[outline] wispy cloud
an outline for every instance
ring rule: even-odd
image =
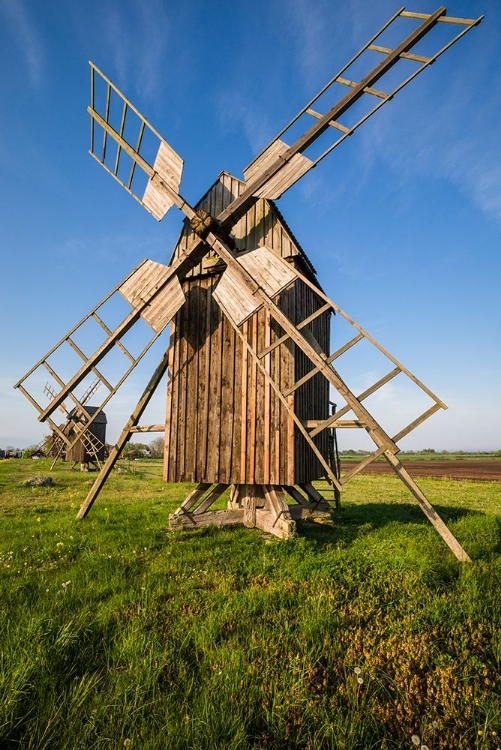
[[[339,26],[346,24],[345,15],[337,11],[335,15],[336,23],[334,23],[333,4],[325,0],[313,4],[308,0],[290,0],[284,10],[286,25],[290,35],[294,53],[294,65],[299,67],[304,82],[307,87],[317,84],[319,76],[325,77],[330,75],[326,69],[326,63],[332,56],[333,39],[337,37],[340,31]]]
[[[430,87],[431,95],[407,104],[404,124],[401,116],[393,117],[389,111],[370,127],[363,130],[362,143],[366,163],[373,161],[374,145],[379,156],[390,168],[400,184],[416,177],[424,178],[445,179],[481,210],[501,220],[501,163],[499,149],[499,123],[498,114],[501,109],[501,73],[488,92],[478,86],[484,75],[484,65],[479,63],[466,69],[458,80],[452,85],[446,70],[440,71],[443,85]]]
[[[223,130],[232,131],[237,129],[242,131],[255,154],[263,148],[273,135],[273,131],[271,127],[269,118],[256,108],[253,98],[248,96],[248,93],[240,89],[236,90],[224,89],[218,97],[218,119]]]
[[[15,39],[25,61],[30,82],[33,88],[39,89],[43,82],[45,69],[45,51],[43,41],[39,34],[23,0],[0,0],[0,10],[12,35]]]
[[[124,13],[122,4],[114,1],[107,4],[103,10],[105,19],[104,28],[107,43],[120,81],[123,86],[125,81],[145,98],[153,98],[161,89],[164,78],[165,56],[170,36],[170,21],[164,5],[160,0],[151,0],[147,3],[135,0],[127,7],[128,13]]]

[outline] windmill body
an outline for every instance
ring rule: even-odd
[[[398,11],[244,170],[243,182],[224,172],[195,208],[179,192],[184,161],[112,82],[91,63],[91,156],[159,221],[173,205],[185,214],[185,226],[168,266],[145,259],[16,384],[39,412],[39,420],[54,425],[50,415],[70,397],[78,413],[85,409],[79,390],[94,376],[103,386],[104,398],[94,413],[86,415],[87,430],[162,331],[170,328],[171,340],[77,516],[86,516],[129,438],[136,432],[165,431],[165,480],[196,482],[196,487],[170,518],[170,528],[192,528],[211,524],[256,526],[283,538],[295,533],[295,519],[330,513],[328,504],[310,482],[325,475],[338,492],[351,477],[381,456],[390,464],[454,554],[465,562],[469,557],[398,459],[399,441],[446,404],[323,292],[311,265],[273,202],[338,146],[427,67],[482,20],[449,17],[443,5],[432,14]],[[398,377],[415,386],[429,401],[428,408],[391,435],[369,410],[370,398]],[[339,375],[338,360],[359,344],[376,348],[388,364],[388,372],[358,394]],[[340,478],[330,454],[334,429],[364,429],[375,447],[360,465]],[[152,395],[168,371],[167,421],[156,425],[139,424]],[[149,326],[150,336],[139,355],[128,350],[125,336],[141,318]],[[51,374],[53,396],[48,407],[41,406],[32,392],[40,369]],[[92,325],[100,330],[101,342],[93,354],[83,352],[76,339],[82,328]],[[343,318],[352,334],[331,353],[330,324],[333,313]],[[69,348],[80,361],[70,378],[61,376],[55,363],[58,353]],[[128,312],[119,324],[107,322],[106,307],[116,295],[128,303]],[[114,383],[104,373],[103,364],[111,353],[123,355],[126,365]],[[334,391],[341,408],[329,415],[329,393]],[[214,504],[229,489],[228,508],[214,510]],[[384,47],[389,28],[403,40]],[[355,80],[354,63],[366,72]],[[442,31],[451,31],[444,45]]]
[[[208,252],[187,276],[182,285],[186,301],[174,317],[171,333],[164,474],[166,481],[264,485],[292,485],[310,482],[324,475],[325,470],[295,428],[294,421],[248,353],[234,328],[213,297],[225,267],[214,252]],[[260,198],[235,224],[232,235],[237,258],[265,245],[318,285],[313,267],[274,203]],[[262,359],[263,365],[282,390],[286,391],[310,369],[310,365],[292,343],[270,349]],[[326,419],[329,414],[329,383],[320,373],[288,396],[289,406],[300,419]],[[276,297],[276,304],[297,324],[322,306],[308,287],[299,282]],[[218,215],[237,197],[246,184],[223,172],[196,208]],[[279,337],[278,328],[262,308],[242,324],[243,335],[261,352],[273,346]],[[331,316],[328,310],[312,322],[312,333],[324,351],[329,353]],[[194,240],[193,230],[187,224],[175,249],[174,256],[187,249]],[[324,458],[328,457],[328,433],[322,432],[315,441]]]
[[[70,461],[74,464],[79,463],[84,466],[88,466],[89,462],[100,467],[107,455],[106,446],[106,431],[107,419],[104,411],[99,411],[98,407],[86,406],[86,411],[91,418],[95,415],[93,422],[76,443],[74,443],[74,438],[80,431],[78,428],[79,421],[77,408],[73,409],[69,416],[70,418],[68,422],[69,429],[67,433],[69,442],[73,446],[67,449],[66,454],[66,460]]]

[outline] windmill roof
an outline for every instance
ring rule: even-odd
[[[267,203],[271,206],[273,211],[286,231],[292,241],[296,247],[299,255],[305,264],[307,272],[315,277],[316,281],[316,270],[298,240],[294,234],[285,218],[274,200],[269,199],[265,199]],[[209,192],[221,179],[223,175],[227,175],[238,181],[242,186],[246,184],[244,181],[234,177],[226,170],[222,170],[214,184],[207,192],[202,199],[202,201]]]

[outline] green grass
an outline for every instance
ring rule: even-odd
[[[417,452],[417,453],[401,451],[399,454],[399,458],[404,461],[416,461],[473,460],[488,460],[501,458],[501,451],[485,452],[472,453],[460,452],[456,453],[452,452]],[[348,461],[360,461],[364,458],[364,454],[341,452],[340,458],[343,462]],[[379,456],[376,460],[381,462],[385,461],[384,456]]]
[[[475,562],[459,565],[395,477],[357,476],[347,485],[342,508],[329,524],[302,523],[299,537],[282,543],[249,529],[204,529],[193,532],[167,532],[168,516],[190,489],[185,485],[164,485],[159,462],[134,462],[135,473],[113,474],[85,522],[73,520],[92,476],[60,466],[53,471],[54,487],[28,488],[22,484],[25,477],[51,473],[45,461],[11,460],[0,462],[0,747],[39,750],[119,748],[209,750],[361,748],[413,748],[413,733],[429,748],[501,748],[501,596],[501,484],[426,480],[418,481]]]

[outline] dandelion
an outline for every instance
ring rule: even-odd
[[[37,517],[36,520],[39,524],[41,521],[41,517]]]
[[[56,547],[60,548],[64,546],[64,543],[62,542],[58,542],[56,545]]]
[[[360,667],[358,667],[358,666],[354,668],[354,671],[356,675],[359,675],[361,672],[362,671]]]
[[[426,745],[421,745],[421,746],[420,750],[429,750],[428,746]]]
[[[363,679],[360,677],[358,677],[357,680],[358,684],[361,685],[363,684]]]
[[[415,746],[419,746],[420,744],[420,738],[418,735],[414,734],[411,736],[411,740],[412,742]]]

